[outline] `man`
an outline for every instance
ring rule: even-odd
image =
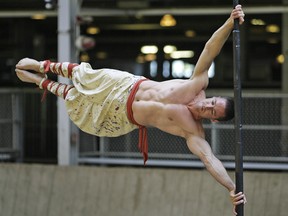
[[[202,119],[206,118],[215,121],[233,119],[233,102],[221,97],[206,98],[204,90],[208,87],[208,70],[214,59],[219,53],[222,47],[229,36],[233,28],[234,19],[238,19],[241,25],[244,21],[244,15],[241,5],[237,5],[232,11],[228,19],[212,36],[206,44],[195,67],[193,75],[189,80],[176,79],[162,82],[157,82],[127,73],[109,69],[93,70],[88,63],[77,64],[63,63],[52,63],[48,60],[40,62],[27,58],[20,60],[16,67],[17,76],[23,81],[37,84],[41,88],[48,90],[65,99],[68,113],[72,121],[83,131],[100,136],[118,136],[129,132],[139,127],[140,148],[144,155],[145,161],[147,160],[147,146],[146,127],[151,126],[171,134],[185,138],[190,151],[200,158],[211,175],[221,184],[228,189],[234,207],[233,211],[236,215],[235,206],[246,202],[246,198],[242,192],[235,194],[235,185],[222,164],[214,155],[209,145],[205,139],[204,130],[202,126]],[[45,72],[52,72],[72,79],[74,86],[57,83],[46,78]],[[25,70],[33,70],[37,73],[32,73]]]

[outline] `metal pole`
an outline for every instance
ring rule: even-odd
[[[76,18],[79,9],[78,0],[59,0],[58,3],[58,62],[77,62],[76,49],[74,44],[77,35]],[[58,110],[58,164],[61,165],[73,165],[77,164],[78,155],[78,151],[79,131],[74,124],[72,124],[67,113],[65,103],[63,99],[58,98],[58,102],[57,106]],[[69,79],[59,76],[58,77],[58,82],[63,83],[70,84]]]
[[[242,92],[241,88],[240,65],[241,64],[240,59],[240,40],[239,19],[234,20],[233,39],[233,54],[234,76],[234,84],[235,116],[235,134],[236,144],[235,163],[236,170],[235,168],[236,188],[236,193],[243,192],[243,155],[242,132],[242,97],[241,92]],[[243,204],[236,206],[237,216],[244,216],[244,208]],[[233,7],[239,4],[238,0],[233,0]]]

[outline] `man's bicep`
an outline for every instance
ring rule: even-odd
[[[196,93],[197,96],[201,90],[205,90],[207,87],[209,83],[208,74],[207,72],[206,74],[204,74],[194,77],[191,78],[191,82],[190,85],[193,86],[193,89]]]
[[[187,139],[187,145],[189,149],[193,154],[197,156],[201,159],[204,157],[208,156],[212,154],[212,151],[210,146],[206,140],[200,137],[196,136],[192,136]]]

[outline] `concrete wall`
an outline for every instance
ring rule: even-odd
[[[228,193],[224,188],[214,181],[207,171],[203,170],[162,169],[144,168],[112,168],[81,166],[62,166],[15,164],[0,164],[0,216],[91,216],[184,216],[205,216],[209,215],[218,216],[228,216],[233,215]],[[288,215],[287,207],[288,203],[288,173],[245,172],[244,178],[245,190],[248,202],[245,206],[245,216],[284,216]],[[231,177],[235,173],[231,172]]]

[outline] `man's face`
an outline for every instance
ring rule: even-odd
[[[226,100],[225,98],[217,97],[213,97],[211,98],[207,98],[200,101],[199,101],[195,104],[197,108],[197,111],[200,117],[203,118],[214,120],[225,116],[225,112]]]

